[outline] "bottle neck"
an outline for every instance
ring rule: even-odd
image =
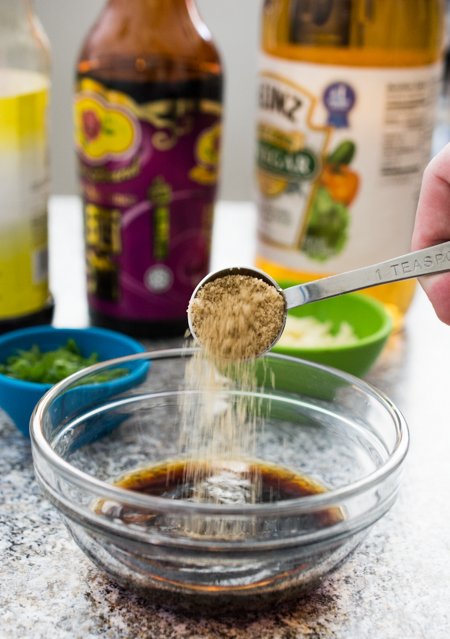
[[[145,21],[148,23],[163,24],[165,20],[182,21],[189,21],[193,23],[195,27],[206,39],[210,39],[211,36],[206,26],[203,22],[199,14],[194,0],[108,0],[104,11],[119,18],[130,18],[130,22],[139,21]]]
[[[29,18],[33,13],[33,7],[30,0],[0,0],[0,30],[5,31],[23,24],[26,23]]]
[[[194,0],[108,0],[108,7],[126,13],[144,12],[148,16],[152,14],[156,15],[161,13],[161,11],[168,11],[184,9],[188,11],[195,7]]]
[[[177,23],[190,21],[205,40],[211,40],[211,35],[207,27],[200,16],[194,0],[108,0],[103,13],[109,14],[118,20],[123,19],[130,19],[129,26],[135,23],[139,23],[154,24],[163,27],[168,20]],[[34,0],[20,0],[31,2]]]
[[[220,60],[208,30],[198,14],[193,0],[108,0],[106,6],[88,35],[79,57],[78,70],[80,74],[95,73],[98,77],[128,79],[132,77],[141,81],[159,78],[172,79],[174,73],[179,80],[183,74],[206,72],[220,73]]]
[[[0,0],[0,69],[13,69],[35,71],[48,74],[50,66],[50,56],[48,40],[34,11],[32,0]]]

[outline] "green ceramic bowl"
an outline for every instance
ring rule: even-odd
[[[272,351],[331,366],[360,377],[366,374],[378,358],[392,330],[393,325],[391,317],[380,302],[363,294],[352,293],[316,302],[292,310],[288,313],[298,317],[311,316],[322,322],[332,321],[332,330],[338,330],[342,321],[348,322],[353,328],[358,338],[357,343],[345,346],[309,347],[275,346]],[[294,282],[279,282],[282,289],[296,284]]]

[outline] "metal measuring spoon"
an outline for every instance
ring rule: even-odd
[[[286,302],[284,321],[276,338],[269,347],[261,355],[271,349],[279,339],[284,329],[288,310],[314,302],[363,289],[422,276],[450,271],[450,241],[428,248],[417,251],[366,267],[293,286],[283,290],[268,274],[256,268],[248,267],[230,267],[213,272],[206,276],[198,285],[192,294],[191,301],[195,298],[199,290],[207,283],[228,275],[248,275],[262,280],[275,287],[283,296]],[[188,308],[188,321],[190,330],[194,338],[199,341],[193,329],[190,313]]]

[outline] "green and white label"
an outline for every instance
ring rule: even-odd
[[[256,163],[258,190],[258,252],[261,257],[293,270],[326,273],[350,270],[408,252],[423,170],[429,161],[435,109],[441,74],[441,64],[404,68],[360,68],[297,62],[262,54],[259,85],[258,136]]]

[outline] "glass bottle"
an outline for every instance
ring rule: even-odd
[[[53,301],[49,293],[48,280],[48,252],[47,207],[49,192],[49,173],[47,113],[49,98],[50,51],[47,39],[29,0],[0,0],[0,333],[34,324],[51,323],[53,311]]]
[[[409,252],[415,213],[423,170],[429,160],[436,103],[442,69],[444,9],[441,0],[266,0],[264,4],[259,101],[257,176],[258,180],[259,234],[257,265],[279,280],[304,281],[364,266]],[[368,293],[382,300],[392,312],[398,328],[414,294],[415,279],[369,289]]]
[[[186,310],[193,289],[208,271],[213,211],[217,185],[221,123],[222,73],[219,57],[208,30],[198,15],[193,0],[109,0],[86,40],[79,57],[75,101],[75,132],[84,207],[89,309],[92,323],[149,338],[184,334],[187,327]]]

